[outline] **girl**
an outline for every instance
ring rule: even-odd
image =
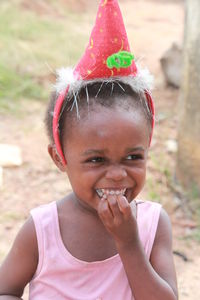
[[[47,111],[46,124],[50,140],[48,151],[53,161],[61,171],[66,173],[70,181],[73,192],[62,199],[32,210],[31,215],[18,234],[11,250],[0,269],[0,299],[21,299],[25,285],[30,282],[30,299],[37,300],[55,299],[66,300],[109,300],[113,299],[120,300],[173,300],[178,299],[175,272],[173,263],[171,230],[169,218],[159,204],[136,200],[145,183],[146,162],[154,124],[154,109],[148,83],[142,71],[137,67],[129,50],[129,46],[117,1],[100,1],[96,24],[91,35],[90,42],[82,59],[70,75],[66,72],[68,77],[58,81]],[[61,70],[61,78],[65,71]],[[104,34],[101,38],[99,32]]]

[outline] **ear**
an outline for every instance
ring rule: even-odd
[[[59,169],[60,171],[65,172],[66,172],[66,165],[64,165],[61,158],[57,152],[56,146],[51,144],[49,144],[48,147],[48,152],[50,156],[55,164]]]

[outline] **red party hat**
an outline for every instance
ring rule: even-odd
[[[63,103],[68,93],[75,93],[82,87],[86,86],[88,82],[97,81],[115,80],[116,78],[125,83],[130,85],[133,90],[137,92],[143,92],[146,96],[147,102],[153,116],[152,128],[154,125],[154,104],[150,93],[152,77],[147,70],[142,70],[136,66],[133,54],[130,53],[130,48],[127,35],[122,16],[117,0],[101,0],[97,14],[95,25],[92,31],[89,43],[84,54],[79,62],[74,69],[60,69],[58,73],[60,75],[56,85],[56,90],[58,94],[58,98],[55,105],[53,117],[53,136],[57,151],[63,162],[63,164],[67,164],[61,146],[59,131],[59,118]]]
[[[97,14],[96,22],[91,34],[89,44],[83,56],[78,64],[75,69],[75,73],[78,73],[81,78],[88,80],[101,78],[105,78],[117,76],[117,77],[121,76],[136,75],[137,69],[134,60],[131,61],[131,65],[129,67],[118,64],[117,63],[117,67],[108,67],[107,62],[108,58],[112,58],[113,55],[115,55],[117,61],[121,53],[125,51],[130,53],[130,48],[127,35],[122,16],[117,0],[101,0]]]

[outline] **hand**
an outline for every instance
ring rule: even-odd
[[[121,195],[108,195],[106,199],[102,198],[99,203],[98,208],[98,212],[99,216],[105,227],[108,231],[113,237],[115,241],[117,246],[127,246],[138,241],[138,237],[136,217],[136,204],[133,200],[132,205],[130,205],[125,197]]]

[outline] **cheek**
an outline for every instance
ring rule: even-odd
[[[74,189],[88,189],[88,187],[93,187],[91,186],[95,185],[95,181],[97,180],[98,176],[95,171],[88,171],[86,170],[78,164],[69,164],[67,170],[67,174],[71,184]]]
[[[136,198],[143,188],[144,184],[145,184],[146,176],[146,169],[144,168],[145,169],[140,169],[136,172],[134,177],[135,181],[135,185],[133,189],[133,193],[132,198]]]
[[[146,170],[145,170],[142,175],[141,178],[142,176],[141,181],[142,188],[144,186],[146,179]]]
[[[143,167],[139,168],[138,167],[135,171],[135,179],[138,186],[139,184],[139,186],[144,184],[146,177],[146,163]]]

